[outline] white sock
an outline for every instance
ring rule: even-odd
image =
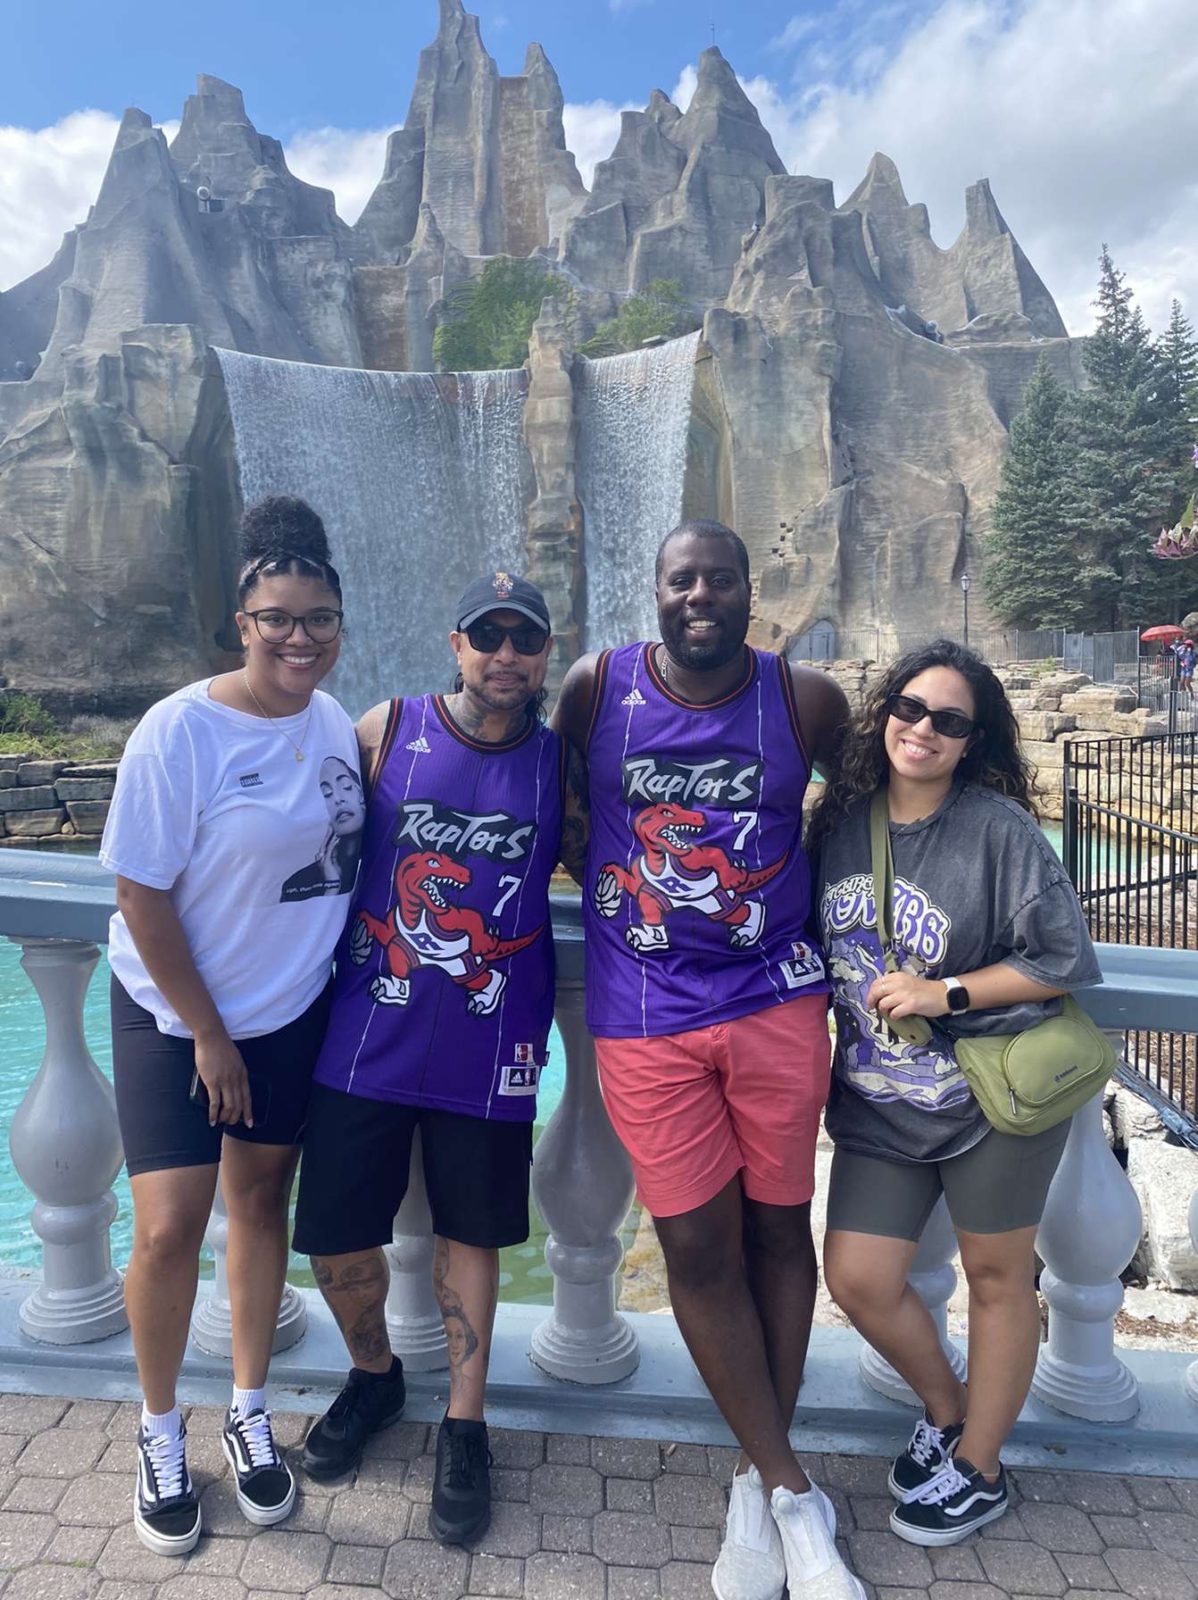
[[[265,1388],[244,1389],[234,1386],[230,1410],[237,1416],[243,1419],[258,1411],[265,1411]]]
[[[182,1432],[182,1419],[178,1404],[165,1414],[152,1414],[143,1402],[141,1421],[146,1432],[150,1437],[161,1436],[176,1439],[180,1437]]]

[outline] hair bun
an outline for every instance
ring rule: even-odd
[[[247,507],[241,519],[240,534],[242,561],[248,565],[275,557],[294,556],[314,564],[326,566],[330,564],[329,542],[322,519],[305,500],[293,496],[272,494]]]

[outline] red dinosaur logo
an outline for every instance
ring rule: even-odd
[[[633,830],[643,849],[628,870],[613,862],[601,867],[594,888],[594,905],[600,915],[610,918],[618,913],[622,892],[636,899],[642,921],[625,929],[625,939],[632,948],[641,953],[669,949],[669,936],[665,921],[670,912],[686,907],[730,927],[729,945],[737,949],[757,944],[764,930],[767,909],[762,901],[744,897],[773,878],[787,862],[787,854],[768,866],[752,869],[731,860],[721,847],[694,842],[709,824],[705,814],[666,802],[643,809],[633,820]]]
[[[410,997],[410,974],[419,967],[436,967],[469,992],[465,1006],[473,1016],[493,1013],[506,983],[506,975],[491,965],[528,947],[543,933],[543,927],[514,939],[502,939],[474,909],[449,903],[448,894],[471,886],[471,871],[445,854],[429,852],[409,855],[400,862],[395,873],[396,903],[383,921],[366,910],[360,910],[351,934],[351,957],[356,965],[365,964],[375,943],[383,947],[389,972],[372,980],[370,995],[378,1004],[406,1005]]]

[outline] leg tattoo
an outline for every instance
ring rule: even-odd
[[[390,1277],[382,1250],[346,1258],[313,1258],[313,1271],[317,1283],[336,1320],[354,1364],[365,1367],[391,1354],[385,1319],[385,1304]]]

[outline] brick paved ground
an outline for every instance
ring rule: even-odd
[[[130,1521],[137,1408],[128,1404],[0,1396],[0,1600],[278,1600],[304,1593],[320,1600],[453,1600],[462,1595],[541,1600],[708,1600],[733,1453],[723,1448],[493,1431],[495,1514],[489,1534],[472,1551],[443,1549],[430,1541],[425,1527],[432,1468],[427,1425],[402,1423],[374,1440],[355,1483],[322,1488],[302,1479],[297,1511],[282,1529],[253,1531],[239,1515],[219,1444],[220,1411],[193,1407],[189,1417],[189,1461],[203,1496],[205,1535],[190,1558],[156,1558],[137,1544]],[[932,1553],[903,1544],[885,1531],[889,1508],[881,1461],[828,1456],[808,1463],[836,1503],[848,1553],[876,1600],[999,1600],[1003,1596],[1132,1596],[1139,1600],[1189,1600],[1198,1595],[1198,1482],[1032,1471],[1013,1473],[1017,1507],[966,1545]],[[308,1425],[306,1417],[276,1417],[281,1444],[295,1445]]]

